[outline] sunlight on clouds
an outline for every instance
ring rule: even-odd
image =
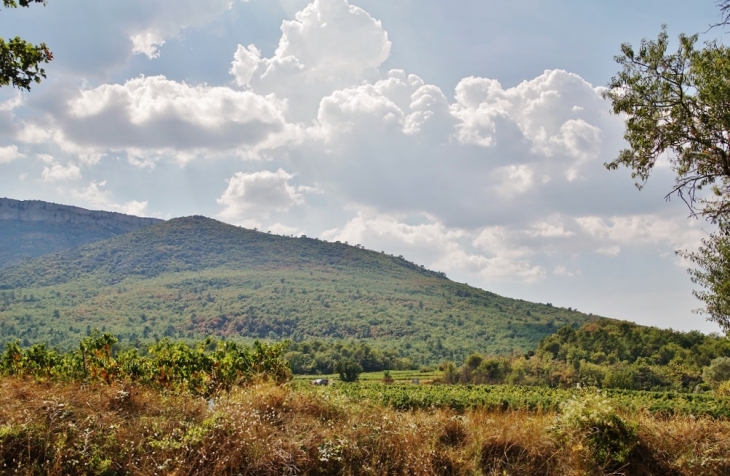
[[[236,220],[253,216],[268,217],[272,211],[288,211],[291,207],[304,203],[304,197],[290,182],[295,176],[279,168],[276,172],[264,171],[249,173],[239,172],[229,179],[228,186],[221,197],[216,201],[225,208],[219,213],[223,219]]]
[[[273,57],[261,59],[261,53],[255,45],[238,46],[229,70],[238,85],[248,87],[255,92],[264,94],[275,93],[279,98],[288,97],[291,103],[290,113],[295,121],[309,118],[316,109],[320,99],[337,89],[360,83],[364,77],[377,75],[376,69],[389,57],[391,46],[388,36],[380,23],[360,8],[349,4],[344,0],[316,0],[295,15],[294,20],[285,20],[281,26],[282,35]]]
[[[161,33],[151,30],[135,34],[130,37],[132,44],[132,54],[145,54],[150,59],[154,59],[159,57],[160,53],[158,48],[164,45],[165,41]]]

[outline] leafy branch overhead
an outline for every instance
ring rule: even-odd
[[[606,165],[611,171],[623,165],[631,169],[640,189],[660,159],[666,158],[676,174],[676,183],[666,198],[676,194],[686,202],[694,213],[716,221],[730,212],[730,112],[727,98],[730,97],[730,49],[712,42],[699,51],[695,49],[697,36],[679,36],[680,45],[676,53],[668,53],[668,34],[663,30],[656,41],[643,40],[637,51],[629,44],[622,45],[622,55],[615,59],[624,69],[612,79],[604,96],[612,101],[613,113],[627,115],[625,136],[630,148],[621,151],[618,158]],[[699,191],[711,185],[713,194],[700,197]]]
[[[612,101],[612,113],[625,115],[625,137],[629,147],[621,151],[616,159],[604,165],[611,170],[624,166],[630,169],[638,188],[642,187],[659,161],[667,161],[675,174],[675,183],[665,198],[679,196],[689,206],[692,216],[701,216],[718,225],[718,230],[704,239],[701,247],[696,252],[682,251],[678,253],[699,267],[689,271],[693,282],[702,286],[705,290],[693,292],[706,306],[700,311],[719,324],[726,332],[730,332],[730,237],[730,49],[716,41],[705,43],[703,48],[696,48],[698,36],[679,35],[679,48],[673,53],[669,52],[669,38],[664,27],[656,40],[643,40],[638,48],[623,43],[622,54],[615,58],[622,69],[610,82],[603,96]],[[715,26],[730,26],[730,0],[719,1],[722,21]]]
[[[30,90],[31,83],[40,83],[41,79],[46,77],[45,70],[40,66],[53,60],[53,55],[45,43],[35,45],[18,37],[7,40],[0,38],[0,86],[11,85],[20,89]],[[31,3],[46,3],[42,0],[2,0],[5,8],[29,7]]]

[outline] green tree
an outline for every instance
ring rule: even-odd
[[[678,196],[687,204],[692,214],[718,224],[718,231],[710,235],[697,252],[678,252],[698,266],[700,270],[689,270],[694,282],[703,286],[707,291],[694,293],[706,306],[703,312],[730,332],[730,290],[726,281],[718,281],[717,277],[730,275],[727,236],[730,232],[730,106],[730,49],[716,42],[708,42],[701,48],[696,48],[698,36],[680,35],[677,52],[668,52],[669,40],[665,27],[655,41],[643,40],[637,49],[628,44],[621,45],[622,54],[615,59],[623,68],[610,82],[604,96],[612,102],[612,109],[615,114],[626,114],[624,137],[630,147],[621,151],[615,160],[604,165],[611,170],[624,166],[630,169],[638,188],[642,188],[660,158],[667,158],[675,175],[675,184],[665,197]],[[728,6],[721,6],[724,15]]]
[[[31,83],[39,83],[41,79],[46,77],[45,70],[40,66],[53,60],[53,55],[45,43],[34,45],[18,37],[15,37],[7,41],[0,37],[0,86],[11,85],[20,89],[30,90]],[[3,0],[3,5],[7,8],[28,7],[33,3],[41,3],[45,4],[45,0]]]
[[[713,360],[709,366],[704,368],[702,376],[704,381],[715,387],[719,386],[722,383],[730,380],[730,357],[720,357]]]
[[[362,373],[362,367],[356,362],[350,358],[346,358],[338,361],[335,367],[335,371],[339,374],[340,379],[344,382],[354,382],[358,380],[360,373]]]

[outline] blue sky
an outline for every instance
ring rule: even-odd
[[[96,1],[50,0],[46,7],[0,11],[0,27],[5,38],[18,35],[35,42],[46,41],[55,54],[46,81],[24,94],[7,87],[0,91],[0,197],[41,200],[164,218],[201,214],[239,225],[289,235],[305,234],[385,251],[447,273],[450,278],[505,295],[658,326],[713,331],[718,329],[690,311],[700,305],[691,295],[692,284],[674,250],[695,248],[712,227],[691,218],[681,201],[663,199],[673,180],[670,168],[659,166],[643,191],[637,191],[627,170],[609,172],[602,166],[622,149],[622,119],[611,115],[600,91],[618,69],[613,60],[622,43],[655,37],[665,23],[670,34],[705,32],[719,17],[714,1],[539,1],[327,0]],[[703,41],[724,36],[717,28],[701,36]]]

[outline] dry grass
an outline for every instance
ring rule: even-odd
[[[268,475],[291,474],[314,475],[474,475],[577,475],[606,473],[585,460],[578,445],[558,439],[551,429],[555,415],[518,412],[499,413],[476,410],[460,414],[446,410],[400,412],[369,404],[355,404],[331,392],[316,390],[293,390],[289,387],[264,384],[236,390],[213,404],[188,396],[165,395],[146,389],[119,385],[96,387],[5,378],[0,381],[0,474],[81,474]],[[693,418],[660,419],[644,414],[627,416],[638,425],[638,442],[625,466],[612,474],[647,475],[730,475],[730,422]]]

